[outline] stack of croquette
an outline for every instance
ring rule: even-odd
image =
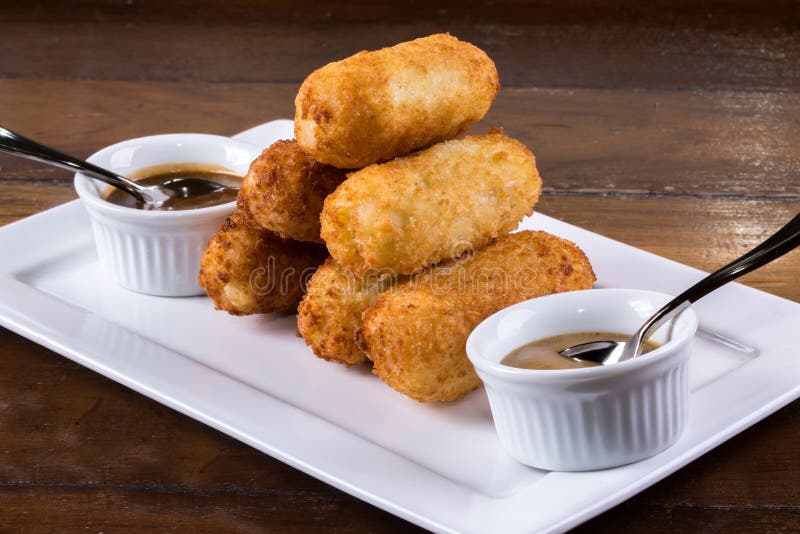
[[[244,180],[237,212],[207,246],[199,280],[217,307],[235,314],[290,312],[298,305],[298,329],[317,357],[349,365],[366,364],[391,387],[419,401],[453,401],[481,384],[465,354],[465,341],[472,329],[488,315],[522,300],[557,292],[590,288],[595,278],[589,261],[574,244],[545,232],[525,231],[509,234],[524,217],[531,214],[542,189],[533,154],[521,143],[492,128],[487,134],[454,139],[486,114],[500,89],[495,65],[481,49],[446,34],[437,34],[373,52],[362,52],[316,70],[304,81],[296,98],[295,141],[280,141],[265,150],[253,164]]]

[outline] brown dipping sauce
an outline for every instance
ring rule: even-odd
[[[185,210],[209,207],[227,203],[236,200],[238,190],[242,184],[242,177],[230,169],[219,165],[198,163],[171,163],[146,167],[127,177],[143,185],[157,185],[174,178],[200,178],[216,182],[235,189],[227,189],[203,195],[194,196],[189,198],[171,198],[158,207],[145,207],[137,203],[134,197],[116,188],[112,188],[105,194],[104,199],[114,204],[135,209],[151,209],[163,211]]]
[[[525,369],[548,370],[573,369],[600,366],[593,362],[583,362],[561,356],[558,352],[565,348],[584,343],[601,340],[618,341],[627,341],[631,335],[602,332],[583,332],[560,335],[541,339],[525,345],[511,352],[500,362],[504,365]],[[643,349],[643,354],[656,349],[659,345],[648,340]]]

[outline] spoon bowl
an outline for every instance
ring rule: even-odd
[[[192,177],[180,177],[167,180],[157,186],[150,186],[157,188],[161,191],[168,191],[172,197],[189,198],[195,196],[207,195],[221,190],[230,189],[229,187],[210,180]]]

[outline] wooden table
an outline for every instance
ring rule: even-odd
[[[792,1],[710,3],[701,7],[690,1],[627,2],[612,0],[587,8],[576,2],[507,2],[472,7],[463,2],[413,2],[400,8],[384,2],[355,5],[328,1],[313,8],[285,0],[262,6],[242,0],[108,1],[98,2],[4,3],[0,10],[0,119],[4,125],[81,157],[118,140],[149,134],[186,131],[231,134],[270,119],[293,116],[293,96],[305,74],[331,60],[430,33],[448,31],[485,49],[497,62],[504,90],[479,130],[498,124],[533,148],[547,188],[539,211],[641,248],[708,271],[752,247],[799,211],[800,189],[800,11]],[[0,330],[0,531],[160,529],[164,530],[396,531],[411,526],[7,331]],[[776,531],[800,529],[800,403],[795,402],[655,486],[579,529],[615,532],[627,527],[657,532],[710,530]],[[0,225],[75,198],[68,173],[9,157],[0,157]],[[743,279],[749,285],[792,300],[800,301],[800,256],[796,252]]]

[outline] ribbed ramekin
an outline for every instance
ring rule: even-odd
[[[473,331],[467,342],[467,354],[485,385],[499,441],[510,455],[526,465],[548,470],[577,471],[601,469],[622,465],[655,455],[675,443],[686,426],[688,406],[688,357],[698,321],[691,307],[662,329],[652,338],[662,346],[646,355],[614,365],[568,370],[528,370],[501,365],[500,361],[511,351],[534,340],[567,333],[590,331],[632,333],[654,312],[671,299],[669,295],[649,291],[621,289],[595,289],[553,295],[527,301],[505,309],[488,318]]]
[[[102,198],[109,187],[77,172],[74,179],[74,186],[91,218],[99,262],[119,285],[137,292],[160,296],[190,296],[204,293],[197,283],[201,255],[211,237],[235,208],[235,202],[204,208],[179,211],[160,211],[140,210],[112,204]],[[125,141],[103,149],[89,157],[88,161],[124,176],[146,167],[169,163],[206,163],[224,166],[243,176],[260,151],[257,147],[226,137],[202,134],[171,134],[146,137]]]

